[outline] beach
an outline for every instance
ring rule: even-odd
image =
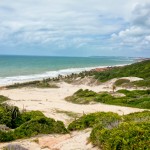
[[[84,75],[84,78],[76,76],[79,72],[84,71],[88,69],[92,71],[101,72],[114,68],[109,66],[105,67],[102,67],[97,67],[87,68],[75,70],[71,70],[69,72],[65,70],[65,74],[60,74],[51,78],[49,81],[56,85],[57,88],[40,88],[32,86],[28,86],[16,88],[8,88],[6,85],[8,85],[13,81],[13,83],[21,83],[26,81],[32,81],[36,80],[32,78],[31,79],[27,79],[28,75],[23,77],[27,80],[22,80],[21,81],[19,77],[18,80],[11,80],[5,85],[2,84],[0,90],[0,94],[9,98],[9,99],[6,103],[11,106],[18,106],[19,110],[24,112],[35,111],[40,111],[47,117],[62,121],[65,125],[67,127],[70,123],[83,115],[98,112],[111,112],[116,113],[120,115],[124,115],[136,112],[142,112],[144,109],[135,108],[122,106],[110,105],[101,103],[93,102],[89,104],[77,104],[66,101],[66,97],[71,96],[80,89],[86,90],[85,89],[91,90],[97,93],[102,92],[108,92],[113,95],[113,90],[112,88],[115,82],[119,79],[123,79],[132,81],[136,81],[143,80],[142,78],[134,77],[129,77],[115,78],[110,80],[106,82],[99,82],[92,77]],[[72,132],[70,134],[60,135],[56,134],[48,135],[41,135],[27,139],[18,140],[11,143],[12,144],[18,144],[30,150],[36,149],[37,150],[74,150],[78,149],[83,150],[97,150],[98,148],[93,146],[92,144],[88,142],[88,138],[91,132],[91,128],[85,130]],[[144,88],[136,87],[124,87],[128,90],[133,90],[137,89],[141,90]],[[0,148],[5,147],[8,143],[0,143]],[[116,91],[125,88],[123,87],[116,87]],[[122,94],[118,95],[119,94],[113,96],[124,96]],[[70,76],[73,72],[75,77]],[[57,82],[57,76],[58,76],[59,80]],[[123,66],[121,64],[117,66]],[[14,79],[10,77],[9,79]],[[68,81],[68,77],[70,78]],[[70,83],[70,79],[72,80]]]
[[[17,106],[21,110],[29,111],[36,110],[43,112],[45,116],[53,118],[57,120],[63,121],[66,126],[77,117],[84,115],[82,114],[87,114],[95,112],[112,112],[120,114],[118,115],[123,115],[135,112],[143,111],[143,109],[110,105],[100,103],[84,104],[76,104],[68,102],[64,99],[68,96],[70,96],[75,92],[80,89],[87,89],[92,90],[96,92],[100,92],[104,91],[111,92],[113,83],[118,79],[113,79],[109,81],[99,85],[89,85],[88,80],[84,80],[85,82],[81,84],[70,84],[63,82],[57,83],[60,88],[45,88],[43,89],[39,88],[25,87],[27,88],[12,89],[0,90],[0,95],[9,96],[10,100],[6,102],[10,105]],[[93,150],[97,150],[91,144],[87,144],[87,139],[91,131],[91,129],[79,132],[74,132],[68,135],[45,135],[31,139],[24,140],[20,140],[12,143],[17,143],[22,145],[30,150],[37,149],[41,150],[44,145],[50,149],[70,150],[70,146],[72,149]],[[132,77],[127,77],[132,81],[141,80],[140,78]],[[33,139],[37,139],[41,142],[35,143]],[[1,144],[1,146],[7,145],[7,143]],[[73,115],[67,115],[71,113]]]

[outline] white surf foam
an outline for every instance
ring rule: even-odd
[[[55,71],[49,71],[41,74],[37,74],[29,75],[21,76],[5,77],[0,77],[0,86],[10,85],[16,83],[21,83],[30,81],[41,80],[47,78],[59,77],[58,76],[58,75],[62,75],[64,76],[69,75],[73,73],[79,73],[85,71],[90,71],[91,69],[100,68],[111,67],[109,66],[98,66],[96,67],[79,68],[74,68],[66,69]],[[113,65],[116,66],[124,66],[122,65]],[[124,65],[126,65],[125,63]]]

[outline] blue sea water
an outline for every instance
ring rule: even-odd
[[[120,65],[129,64],[135,62],[135,58],[125,57],[74,57],[58,57],[38,56],[0,56],[0,85],[13,84],[11,83],[21,82],[45,78],[58,76],[59,74],[66,75],[72,73],[77,73],[85,70],[89,70],[92,68],[110,66]]]

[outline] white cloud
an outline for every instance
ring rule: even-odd
[[[141,51],[148,50],[148,49],[150,50],[149,40],[150,30],[150,15],[149,17],[150,11],[150,3],[146,3],[144,4],[137,4],[133,10],[132,13],[130,22],[130,26],[124,30],[123,30],[116,34],[112,34],[112,39],[113,41],[117,41],[120,46],[129,46],[136,51],[136,50]]]
[[[8,42],[18,45],[23,44],[35,44],[53,46],[60,48],[75,47],[79,48],[84,46],[89,47],[93,47],[98,50],[103,48],[108,49],[114,49],[116,44],[120,43],[120,46],[126,45],[130,45],[139,43],[141,44],[147,41],[148,43],[148,37],[150,33],[148,28],[150,24],[150,19],[148,14],[150,14],[150,9],[149,4],[145,4],[149,0],[128,0],[124,1],[120,0],[112,0],[108,1],[98,0],[45,0],[16,0],[12,2],[11,0],[6,0],[0,2],[0,45],[2,43],[8,45]],[[111,34],[113,41],[110,40]]]

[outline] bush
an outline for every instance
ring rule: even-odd
[[[7,132],[3,131],[0,130],[0,142],[6,142],[15,140],[15,139],[14,135],[12,131]]]
[[[74,103],[81,104],[87,104],[93,101],[94,103],[94,101],[97,102],[102,102],[104,103],[113,99],[113,96],[112,96],[106,92],[101,93],[99,94],[93,91],[86,89],[87,90],[80,89],[71,96],[67,97],[66,100]]]
[[[87,90],[79,89],[78,91],[73,94],[80,97],[91,97],[96,96],[97,93],[93,91],[86,89]]]
[[[146,80],[147,79],[149,79],[150,75],[150,60],[146,60],[146,61],[139,62],[129,65],[121,67],[115,67],[109,70],[102,72],[95,72],[94,74],[96,79],[97,79],[102,82],[104,82],[111,79],[115,78],[124,77],[128,77],[133,76],[143,78]]]
[[[18,127],[24,123],[33,119],[36,119],[38,117],[45,117],[43,113],[39,111],[33,111],[29,112],[23,112],[20,117],[17,118],[15,122],[15,127]]]
[[[150,143],[149,145],[150,137],[150,124],[149,122],[145,122],[139,123],[129,122],[131,123],[121,123],[119,126],[112,129],[111,130],[106,128],[99,127],[93,129],[91,134],[90,137],[91,140],[93,144],[98,146],[103,149],[112,150],[112,149],[117,150],[124,150],[139,149],[146,150],[150,149]]]
[[[99,113],[94,113],[86,115],[85,115],[69,124],[68,129],[69,130],[71,131],[76,130],[82,130],[86,128],[93,127],[98,124],[100,124],[104,126],[109,126],[107,125],[111,126],[112,124],[112,126],[120,121],[121,121],[121,117],[118,114],[110,112],[107,113],[103,112],[97,112]]]
[[[11,128],[15,128],[15,124],[16,120],[20,117],[20,113],[18,107],[12,106],[6,105],[8,104],[2,104],[4,105],[0,105],[0,124],[4,124]]]
[[[0,131],[0,142],[5,142],[14,140],[18,139],[25,138],[33,136],[40,134],[49,134],[58,133],[63,134],[68,133],[68,131],[65,127],[62,121],[56,121],[53,119],[45,117],[38,117],[35,119],[31,119],[31,120],[24,123],[13,131],[6,132],[4,131]]]
[[[6,88],[10,89],[17,88],[30,87],[45,88],[60,88],[55,84],[53,84],[49,83],[49,79],[47,80],[37,81],[33,81],[22,83],[16,83],[12,85],[6,86]]]
[[[139,122],[147,122],[145,121],[149,122],[148,121],[150,122],[150,111],[144,111],[142,112],[137,112],[126,115],[123,116],[123,120],[126,122],[132,122],[130,121]]]
[[[109,103],[109,101],[113,101],[113,99],[115,99],[112,95],[107,93],[108,92],[104,92],[96,95],[98,96],[94,99],[96,102]]]
[[[0,95],[0,104],[8,100],[9,100],[9,98],[4,96]]]
[[[125,96],[123,97],[115,97],[110,94],[106,92],[100,93],[92,92],[94,91],[84,90],[80,89],[71,96],[67,97],[66,100],[74,103],[81,104],[87,104],[91,102],[99,102],[107,104],[116,105],[126,106],[131,107],[143,108],[150,109],[150,90],[133,90],[135,91],[121,90],[117,91],[117,92],[125,94]]]
[[[139,87],[150,87],[150,79],[146,79],[144,80],[136,81],[132,82],[133,84]]]
[[[87,104],[91,102],[92,101],[94,101],[95,97],[96,99],[97,93],[96,92],[86,89],[87,90],[79,89],[78,91],[73,94],[73,95],[66,98],[64,98],[68,101],[79,104]]]
[[[33,119],[23,124],[19,127],[15,129],[14,134],[16,139],[28,137],[34,136],[38,134],[43,134],[60,133],[67,133],[67,131],[64,125],[61,121],[57,121],[57,123],[54,119],[43,117],[38,117],[40,118]]]
[[[10,106],[6,104],[2,104],[4,105],[0,105],[0,124],[4,124],[9,127],[14,129],[15,128],[19,127],[21,125],[26,122],[32,120],[30,119],[35,119],[37,117],[44,117],[44,114],[42,112],[38,111],[25,112],[21,113],[20,112],[18,108],[19,107],[14,106]]]
[[[120,86],[125,84],[130,83],[130,80],[126,79],[118,79],[115,83],[114,82],[115,86]]]
[[[67,133],[68,131],[65,127],[63,123],[60,121],[56,121],[53,119],[45,117],[43,113],[39,111],[35,111],[27,112],[20,113],[18,107],[13,106],[9,106],[5,104],[6,105],[0,105],[0,124],[6,125],[7,127],[12,128],[15,130],[10,132],[0,131],[0,142],[4,142],[14,140],[16,139],[29,137],[34,136],[38,134],[42,134],[59,133]]]
[[[132,91],[126,90],[122,89],[124,90],[118,90],[117,92],[125,94],[127,97],[134,98],[138,98],[145,95],[146,96],[150,96],[150,90],[134,90]]]

